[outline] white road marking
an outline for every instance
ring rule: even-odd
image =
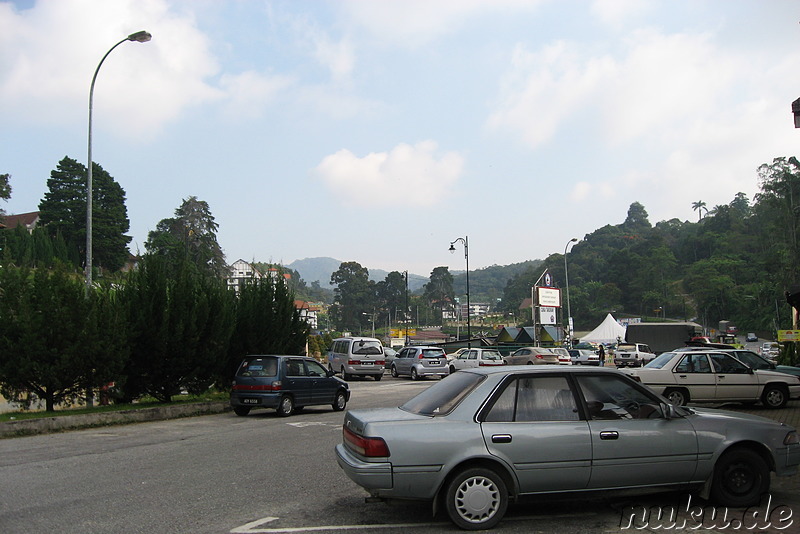
[[[268,528],[256,528],[262,525],[279,519],[274,517],[270,517],[255,521],[231,530],[231,534],[272,534],[323,531],[369,530],[429,527],[435,527],[447,524],[446,522],[426,523],[394,524],[350,525],[331,525],[300,527]]]
[[[314,426],[330,426],[338,428],[342,425],[341,424],[337,424],[322,422],[315,422],[308,421],[304,422],[295,422],[287,423],[287,425],[292,426],[299,428]]]

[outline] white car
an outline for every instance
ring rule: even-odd
[[[584,349],[572,349],[568,351],[571,357],[572,365],[590,365],[599,366],[600,363],[598,354],[592,350]]]
[[[490,366],[505,365],[505,362],[501,354],[497,349],[479,348],[470,348],[459,353],[454,359],[449,361],[449,370],[451,374],[459,370],[471,368]]]
[[[730,354],[712,350],[704,351],[694,350],[663,353],[643,368],[627,370],[625,372],[665,397],[675,406],[683,406],[690,402],[702,403],[706,402],[717,403],[731,401],[749,403],[761,402],[767,408],[783,408],[789,399],[800,397],[800,377],[770,370],[752,369]]]
[[[572,359],[567,348],[561,347],[557,347],[550,349],[557,354],[560,365],[572,365]]]

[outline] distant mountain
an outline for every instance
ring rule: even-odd
[[[298,272],[303,280],[309,285],[314,281],[318,281],[321,288],[331,288],[330,281],[332,273],[338,270],[343,261],[327,257],[318,257],[316,258],[307,258],[295,261],[285,266]],[[409,290],[413,292],[420,289],[429,281],[429,277],[409,273]],[[385,279],[389,272],[378,269],[371,269],[367,267],[369,274],[369,279],[377,282]]]

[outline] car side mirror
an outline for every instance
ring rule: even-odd
[[[660,403],[661,413],[662,411],[662,417],[666,419],[673,419],[678,417],[677,411],[674,405],[667,403]]]
[[[335,375],[335,372],[331,369],[327,369],[326,371],[326,375],[327,377],[331,377]]]

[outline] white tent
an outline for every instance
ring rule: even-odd
[[[615,343],[618,339],[625,340],[626,328],[617,322],[610,313],[609,313],[599,326],[586,335],[580,338],[580,342],[605,343]]]

